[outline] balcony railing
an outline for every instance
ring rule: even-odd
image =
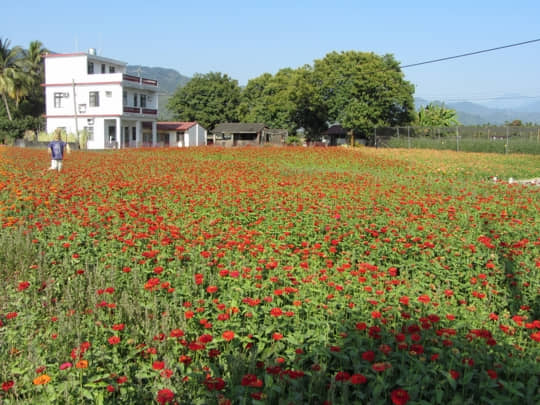
[[[140,114],[140,113],[144,114],[153,115],[157,115],[158,112],[157,109],[147,108],[143,108],[127,106],[123,106],[123,111],[126,113],[131,113]]]
[[[158,86],[158,81],[153,79],[142,78],[140,77],[127,74],[123,74],[123,80],[141,84],[151,85],[152,86]]]

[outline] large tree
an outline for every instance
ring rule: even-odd
[[[298,69],[285,68],[280,70],[273,76],[267,73],[249,81],[242,93],[242,101],[239,109],[241,120],[249,122],[261,122],[271,127],[287,129],[294,134],[298,128],[304,128],[309,132],[318,131],[326,126],[326,118],[325,109],[312,82],[311,69],[308,65]]]
[[[172,112],[174,119],[185,121],[196,121],[206,128],[211,130],[220,122],[238,122],[238,108],[240,101],[240,95],[241,91],[237,81],[224,74],[217,72],[211,72],[206,74],[197,74],[184,86],[178,88],[168,102],[168,109]]]
[[[314,61],[314,81],[320,92],[320,96],[328,108],[328,121],[339,123],[346,129],[355,133],[362,133],[368,128],[379,126],[394,126],[408,124],[414,119],[414,104],[413,100],[414,86],[405,80],[398,63],[391,55],[379,56],[373,53],[349,51],[345,52],[331,52],[322,59]]]
[[[6,112],[10,121],[12,121],[12,116],[8,101],[8,98],[14,99],[18,102],[25,94],[26,89],[25,76],[21,69],[22,57],[22,49],[18,46],[10,48],[11,43],[8,39],[2,40],[0,37],[0,94],[4,103]]]

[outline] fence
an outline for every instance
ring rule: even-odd
[[[510,153],[540,154],[540,127],[520,127],[514,126],[482,127],[461,126],[457,127],[387,127],[373,128],[370,138],[376,147],[397,148],[423,148],[475,152]]]

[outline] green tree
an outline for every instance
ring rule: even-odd
[[[172,112],[174,119],[185,121],[196,121],[206,128],[211,130],[220,122],[238,122],[238,107],[240,103],[240,97],[241,91],[237,81],[224,74],[217,72],[211,72],[206,74],[197,74],[184,86],[178,88],[168,101],[168,109]]]
[[[398,63],[391,55],[379,56],[373,53],[349,51],[340,53],[331,52],[322,59],[314,61],[314,82],[328,111],[328,121],[340,123],[344,128],[355,133],[363,133],[368,128],[379,126],[393,126],[410,124],[414,118],[414,105],[413,100],[414,86],[405,80]]]
[[[288,129],[290,133],[295,133],[297,129],[303,128],[308,132],[318,131],[326,126],[326,111],[313,84],[311,67],[305,66],[298,69],[285,68],[280,70],[273,76],[267,73],[249,81],[242,93],[242,101],[239,109],[241,120],[248,122],[261,122],[271,127]]]
[[[434,127],[447,127],[459,125],[456,111],[445,107],[443,103],[442,105],[431,103],[426,106],[419,109],[416,122],[419,126]]]
[[[22,49],[18,46],[10,48],[11,44],[9,40],[2,40],[0,37],[0,93],[3,100],[6,112],[10,121],[12,121],[12,116],[8,101],[8,98],[15,99],[17,103],[25,94],[26,85],[24,84],[26,80],[21,68],[21,63]]]
[[[30,42],[28,49],[23,51],[22,68],[25,74],[27,87],[26,96],[23,103],[19,106],[20,115],[27,115],[38,116],[42,114],[45,108],[44,93],[41,87],[41,83],[44,83],[44,64],[43,55],[48,51],[41,42],[37,40]]]

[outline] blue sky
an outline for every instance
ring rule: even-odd
[[[0,7],[2,18],[0,37],[11,40],[12,44],[26,47],[31,40],[39,39],[52,51],[67,53],[96,48],[100,55],[135,64],[172,68],[187,76],[197,73],[222,72],[237,80],[242,85],[266,72],[276,73],[280,68],[301,66],[322,58],[329,52],[352,50],[382,54],[390,53],[403,65],[476,51],[540,38],[540,0],[515,1],[398,1],[388,0],[384,2],[343,0],[326,1],[312,0],[223,1],[135,0],[93,0],[88,2],[7,0]],[[513,102],[527,101],[526,96],[540,98],[540,41],[530,44],[469,57],[404,69],[406,79],[416,86],[415,96],[449,101],[464,100],[480,102],[503,96],[521,96]]]

